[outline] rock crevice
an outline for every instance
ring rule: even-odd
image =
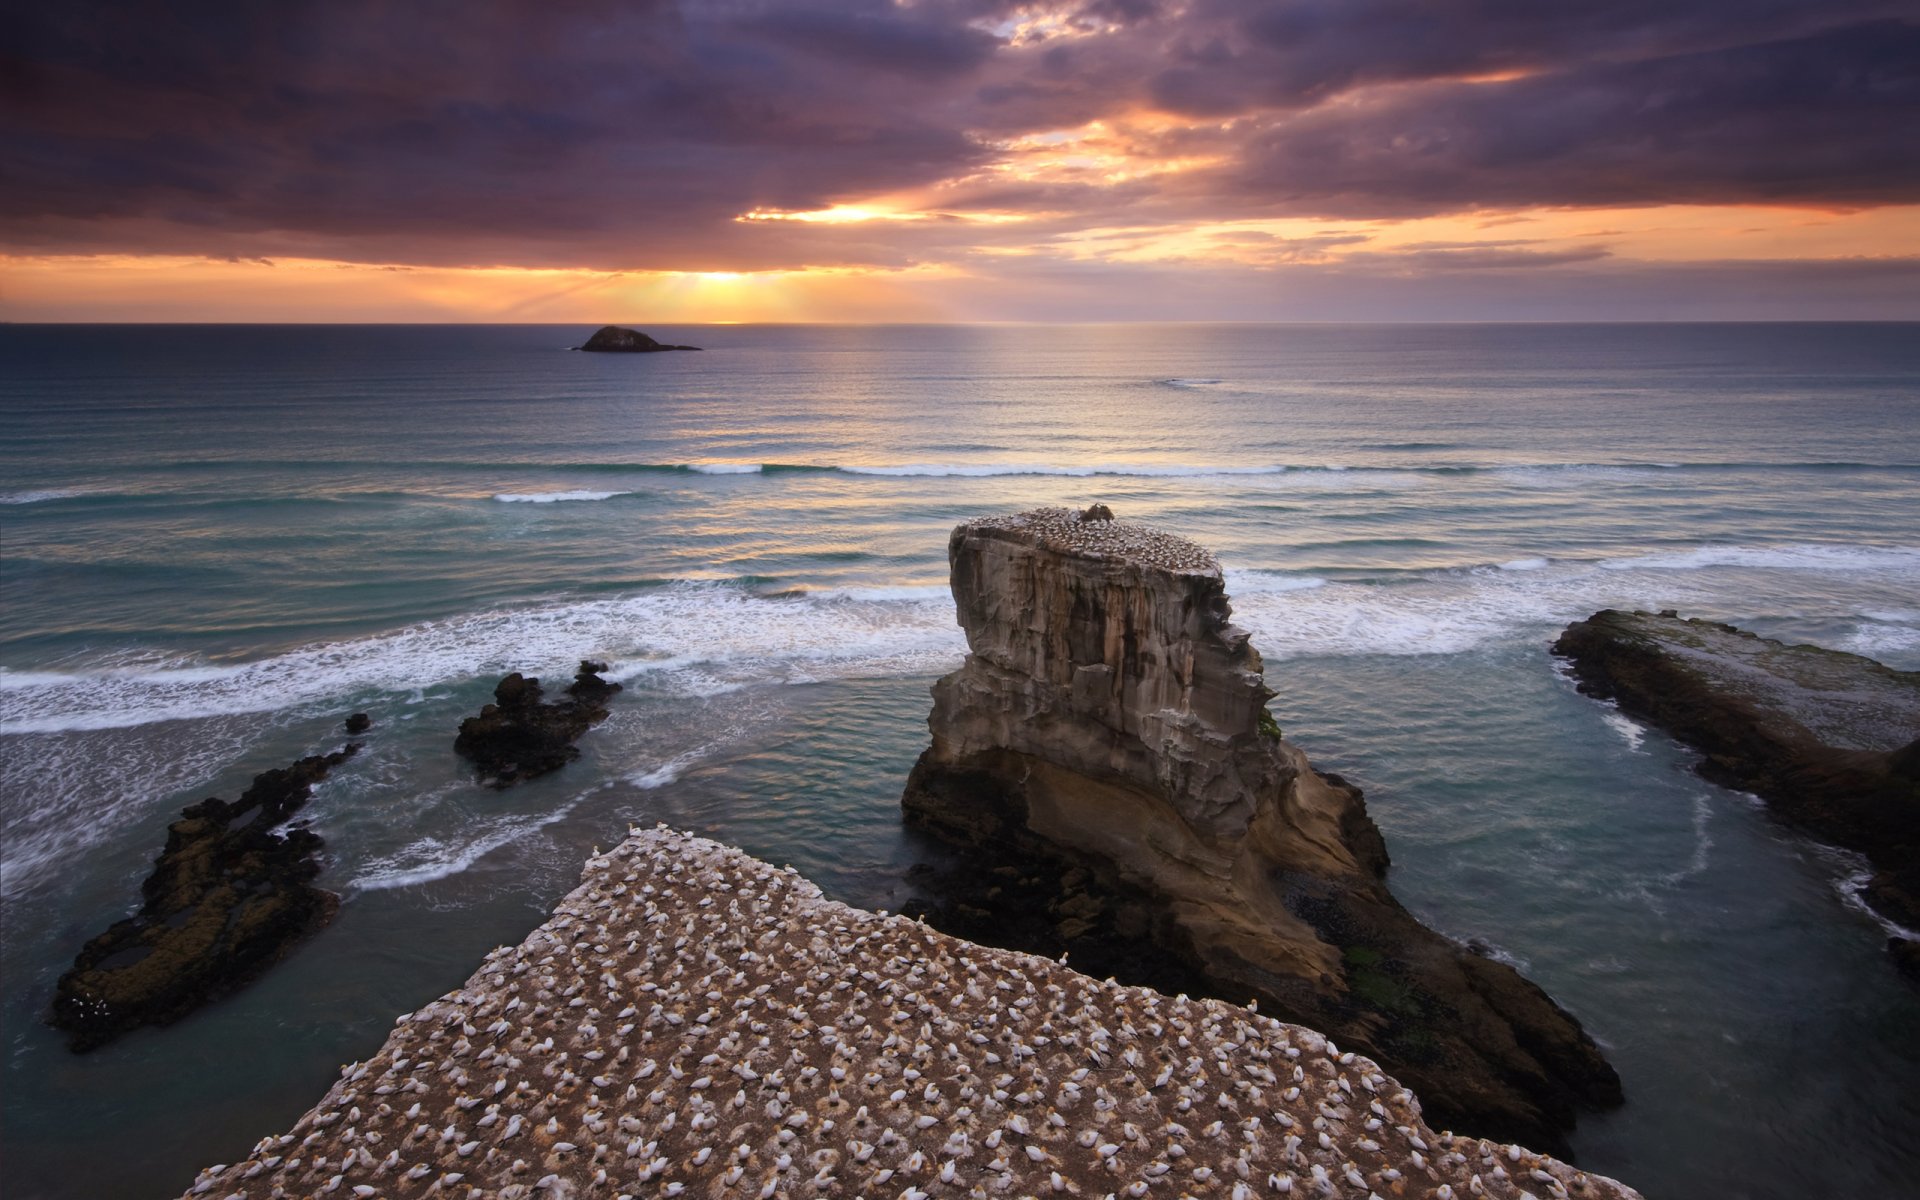
[[[930,919],[959,934],[1046,953],[1081,952],[1080,966],[1194,981],[1199,989],[1232,1001],[1256,1000],[1281,1015],[1365,1048],[1419,1091],[1430,1113],[1465,1130],[1562,1149],[1576,1107],[1618,1103],[1619,1081],[1577,1022],[1520,975],[1425,928],[1385,888],[1386,848],[1357,788],[1315,769],[1273,729],[1261,656],[1232,617],[1217,561],[1197,544],[1134,524],[1046,509],[959,526],[949,543],[954,599],[971,651],[963,667],[934,684],[930,747],[916,764],[902,800],[909,821],[962,849],[961,869],[927,875]]]

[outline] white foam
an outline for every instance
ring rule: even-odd
[[[807,593],[808,599],[856,601],[916,601],[945,599],[952,593],[948,584],[933,584],[907,585],[823,589]]]
[[[42,489],[0,493],[0,505],[24,505],[74,497],[88,494],[86,489]]]
[[[424,885],[466,871],[490,853],[564,819],[596,788],[552,809],[535,814],[521,814],[481,822],[468,837],[448,840],[432,835],[421,837],[392,853],[368,862],[348,886],[355,891],[372,891]]]
[[[1282,474],[1289,469],[1282,465],[1107,464],[1067,465],[1040,463],[961,464],[917,463],[897,465],[845,465],[834,469],[847,474],[904,477],[962,477],[1037,476],[1078,477],[1107,476],[1158,477],[1193,477]]]
[[[1600,565],[1611,570],[1692,570],[1721,567],[1808,571],[1920,573],[1920,547],[1813,544],[1790,544],[1775,546],[1708,546],[1607,560]]]
[[[1497,564],[1498,569],[1508,571],[1533,571],[1543,569],[1550,565],[1548,559],[1541,557],[1525,557],[1507,561]]]
[[[496,494],[493,499],[500,502],[513,503],[534,503],[539,504],[561,502],[588,501],[600,501],[634,493],[623,491],[568,490],[564,491],[533,493],[508,493]]]
[[[756,474],[763,472],[763,464],[754,463],[713,462],[715,463],[695,463],[685,464],[688,470],[703,474],[716,475]]]
[[[1616,710],[1602,711],[1601,718],[1607,726],[1622,737],[1631,752],[1640,752],[1648,730]]]
[[[1326,586],[1328,581],[1323,577],[1282,574],[1269,571],[1233,569],[1224,572],[1225,585],[1230,596],[1282,593],[1317,589]]]
[[[1693,847],[1687,866],[1662,878],[1668,885],[1676,885],[1705,872],[1709,863],[1710,853],[1714,843],[1709,830],[1712,814],[1712,794],[1704,792],[1694,794],[1692,805],[1692,819]]]
[[[701,695],[747,684],[868,674],[937,673],[964,654],[964,642],[944,593],[915,590],[916,599],[761,598],[733,585],[684,583],[633,595],[482,612],[414,625],[371,638],[311,645],[256,662],[214,666],[199,662],[75,672],[22,672],[0,676],[0,727],[15,733],[131,727],[168,719],[259,712],[338,703],[340,697],[375,692],[411,694],[424,688],[513,670],[567,675],[582,656],[608,660],[615,679],[646,677],[650,686]]]
[[[150,737],[106,736],[82,732],[41,735],[28,741],[10,740],[0,758],[0,809],[5,815],[5,836],[0,839],[0,893],[10,900],[63,872],[124,829],[148,817],[156,803],[206,785],[223,768],[241,757],[262,729],[261,721],[207,723],[188,729],[155,730]]]

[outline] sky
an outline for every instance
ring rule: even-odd
[[[1920,319],[1920,11],[1911,0],[1196,0],[698,2],[349,0],[161,4],[66,1],[0,16],[0,319],[20,321],[1270,321]]]

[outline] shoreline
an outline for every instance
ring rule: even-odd
[[[205,1168],[186,1195],[264,1197],[324,1191],[370,1196],[698,1195],[723,1196],[1088,1194],[1093,1195],[1340,1195],[1637,1197],[1631,1188],[1526,1150],[1430,1130],[1414,1097],[1370,1062],[1307,1030],[1219,1001],[1179,998],[1086,977],[1053,960],[961,942],[902,916],[869,912],[828,900],[806,879],[719,843],[657,826],[587,860],[581,882],[519,946],[494,949],[464,985],[399,1019],[377,1054],[354,1064],[287,1133],[260,1138],[247,1160]]]

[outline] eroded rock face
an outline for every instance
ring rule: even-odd
[[[171,1023],[203,1004],[240,988],[285,956],[295,944],[332,920],[339,898],[312,885],[320,870],[321,837],[306,829],[274,830],[304,805],[314,784],[360,748],[352,743],[340,751],[260,774],[237,802],[209,798],[187,808],[169,828],[166,846],[142,887],[144,902],[139,912],[89,941],[57,984],[49,1021],[69,1034],[71,1048],[78,1053],[98,1047],[139,1026]]]
[[[1761,796],[1772,812],[1817,837],[1866,855],[1875,870],[1863,896],[1872,908],[1900,928],[1920,931],[1920,672],[1901,672],[1860,656],[1807,645],[1791,646],[1728,625],[1676,615],[1604,610],[1568,628],[1552,649],[1570,661],[1582,693],[1616,701],[1624,711],[1658,725],[1703,753],[1697,768],[1708,779]],[[1893,936],[1888,946],[1897,967],[1920,982],[1920,938]]]
[[[911,822],[975,853],[971,863],[947,875],[929,919],[960,934],[1047,953],[1072,952],[1083,969],[1125,971],[1131,979],[1191,980],[1221,999],[1247,1000],[1367,1050],[1414,1088],[1441,1125],[1561,1149],[1577,1106],[1619,1103],[1619,1080],[1576,1021],[1517,973],[1423,928],[1384,887],[1387,851],[1357,788],[1315,770],[1273,727],[1261,661],[1246,632],[1233,625],[1218,563],[1194,543],[1123,522],[1086,519],[1059,509],[961,525],[950,539],[953,593],[971,651],[963,667],[935,684],[931,746],[916,764],[902,801]]]
[[[479,714],[462,722],[454,744],[455,751],[475,764],[483,782],[497,789],[556,770],[579,756],[575,741],[608,715],[607,702],[623,688],[600,677],[607,664],[582,660],[572,684],[561,699],[545,702],[539,679],[515,672],[503,678],[495,690],[495,703],[484,706]]]
[[[640,331],[611,325],[599,329],[583,344],[575,349],[583,351],[642,353],[669,351],[698,351],[699,347],[665,344]]]

